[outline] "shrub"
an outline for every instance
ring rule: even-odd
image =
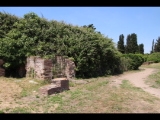
[[[147,61],[154,61],[152,62],[156,63],[160,62],[160,52],[155,52],[157,53],[153,53],[149,55],[148,56]]]
[[[131,65],[132,59],[131,59],[127,57],[121,57],[121,59],[120,66],[122,71],[128,71],[131,67]]]
[[[133,54],[129,53],[131,54],[124,54],[123,57],[124,57],[123,60],[125,57],[126,61],[124,59],[123,62],[127,62],[127,61],[129,62],[124,64],[128,64],[125,66],[127,66],[127,70],[136,70],[140,67],[138,66],[141,66],[144,61],[144,58],[139,54]]]

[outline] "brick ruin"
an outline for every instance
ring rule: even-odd
[[[20,65],[18,69],[18,73],[20,77],[30,77],[38,79],[48,80],[52,80],[54,78],[62,77],[66,77],[68,79],[73,79],[71,78],[75,77],[75,63],[71,60],[68,58],[61,56],[57,56],[54,60],[48,59],[44,59],[38,56],[30,56],[32,57],[28,57],[26,61],[26,65]],[[1,66],[5,63],[4,62],[1,58],[0,60],[0,76],[5,76],[5,69]]]
[[[39,79],[48,80],[52,80],[54,78],[62,77],[66,77],[68,79],[73,79],[71,78],[75,77],[75,65],[73,61],[68,58],[66,58],[62,56],[56,56],[55,59],[51,60],[52,59],[44,59],[38,56],[32,56],[27,58],[26,71],[26,77],[31,77]]]
[[[74,62],[70,59],[66,57],[60,56],[56,56],[55,59],[44,59],[38,56],[30,56],[32,57],[28,57],[26,61],[26,65],[20,65],[18,68],[18,73],[20,77],[30,77],[43,80],[48,80],[52,83],[51,84],[44,86],[39,89],[39,92],[44,95],[50,95],[56,93],[61,92],[65,90],[69,90],[69,79],[71,79],[75,77],[75,66]],[[2,66],[4,63],[4,62],[1,58],[0,61],[0,76],[5,76],[5,69],[2,68]]]
[[[43,95],[49,95],[64,91],[65,90],[69,90],[69,79],[71,79],[75,77],[75,65],[73,61],[68,58],[61,56],[56,56],[55,59],[44,59],[40,57],[36,56],[32,56],[27,58],[26,71],[26,77],[31,77],[44,80],[48,80],[52,83],[51,84],[44,86],[39,89],[39,92]]]

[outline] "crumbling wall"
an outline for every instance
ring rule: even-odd
[[[30,77],[38,79],[52,79],[51,66],[52,68],[52,62],[51,60],[47,60],[43,59],[38,56],[32,56],[27,58],[26,69],[26,77]]]
[[[66,77],[68,79],[74,78],[75,76],[75,67],[76,67],[74,62],[67,57],[60,56],[56,56],[56,57],[53,64],[53,68],[56,72],[53,74],[55,77]],[[56,70],[55,69],[56,67]]]
[[[4,62],[1,58],[0,61],[0,76],[5,76],[5,69],[2,68],[2,66],[4,63]]]
[[[27,58],[26,71],[26,77],[31,77],[41,79],[50,80],[54,78],[61,77],[67,77],[65,78],[70,79],[74,77],[75,77],[75,65],[73,61],[68,58],[61,56],[56,56],[55,59],[44,59],[37,56],[32,56]]]

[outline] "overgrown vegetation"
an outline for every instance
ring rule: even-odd
[[[121,64],[123,71],[132,70],[137,70],[142,64],[145,60],[143,57],[143,55],[139,54],[133,54],[129,53],[131,54],[123,54],[121,58]]]
[[[158,38],[155,42],[153,38],[152,45],[152,49],[149,55],[148,56],[147,61],[151,61],[155,63],[156,63],[160,62],[160,37],[158,37]]]
[[[1,34],[0,41],[0,58],[4,60],[5,62],[4,66],[6,70],[6,76],[12,76],[17,74],[17,70],[20,65],[25,64],[27,56],[40,56],[47,59],[53,59],[57,56],[61,55],[62,56],[67,56],[73,59],[75,63],[76,67],[76,77],[86,78],[90,77],[94,77],[108,75],[118,74],[124,72],[120,65],[121,59],[121,54],[115,47],[112,39],[105,36],[98,31],[96,29],[93,24],[81,26],[74,26],[70,24],[63,22],[59,22],[55,20],[48,20],[44,18],[39,16],[32,12],[25,14],[23,18],[19,18],[10,14],[1,12],[0,15],[1,22],[0,33]]]
[[[158,63],[154,63],[156,64],[151,64],[151,65],[147,67],[151,68],[155,68],[158,70],[155,70],[155,72],[149,76],[147,80],[145,81],[149,86],[150,84],[150,87],[156,88],[160,88],[160,78],[159,80],[160,76],[160,70],[159,72],[160,68],[160,64]]]
[[[147,61],[154,61],[152,62],[156,63],[160,62],[160,52],[156,52],[151,54],[150,54],[147,59]]]

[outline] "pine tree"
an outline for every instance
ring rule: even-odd
[[[119,37],[119,39],[117,47],[120,52],[124,54],[125,53],[124,40],[124,35],[122,33]]]
[[[127,52],[127,54],[131,52],[131,48],[130,50],[131,46],[130,33],[128,36],[127,34],[126,45],[125,49],[126,47],[125,52],[126,54]]]
[[[160,52],[160,37],[157,38],[159,39],[157,39],[155,44],[154,47],[154,52]]]
[[[151,53],[155,52],[154,51],[154,40],[153,38],[152,44],[152,48]]]
[[[144,54],[144,45],[143,44],[139,44],[139,52],[140,54]]]
[[[134,53],[134,55],[137,51],[138,53],[138,48],[137,39],[137,35],[134,33],[132,33],[130,39],[131,37],[131,53]]]
[[[138,48],[137,39],[137,35],[134,33],[133,32],[130,36],[130,33],[127,37],[126,48],[126,53],[131,53],[136,54],[134,53],[138,52]]]

